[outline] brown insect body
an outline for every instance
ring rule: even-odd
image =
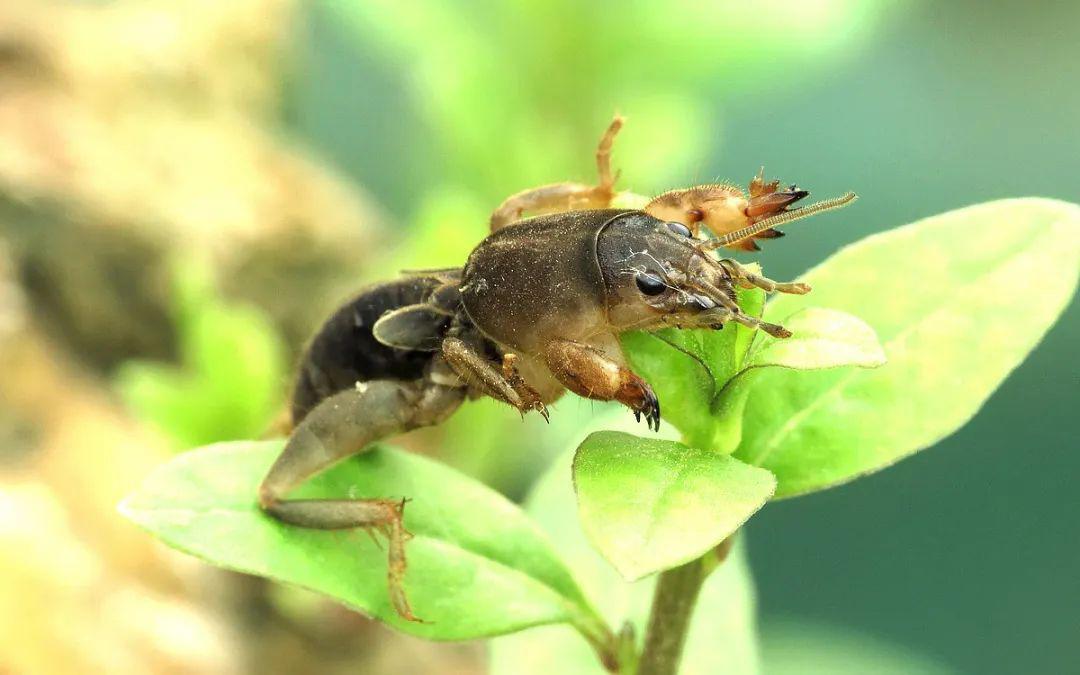
[[[783,338],[791,333],[741,311],[734,292],[737,285],[795,294],[810,291],[804,284],[773,282],[731,260],[715,258],[712,251],[720,247],[737,247],[757,236],[774,236],[772,226],[801,217],[787,208],[807,193],[754,178],[748,196],[725,186],[705,186],[663,194],[640,210],[604,208],[613,200],[613,174],[607,164],[611,142],[622,121],[616,118],[597,151],[601,180],[596,188],[574,183],[547,186],[512,196],[492,214],[492,233],[473,250],[464,267],[411,273],[402,279],[370,287],[336,310],[312,340],[301,361],[291,404],[294,425],[286,446],[260,486],[259,504],[267,513],[287,524],[320,529],[367,528],[384,534],[389,542],[388,584],[392,603],[402,617],[416,620],[402,590],[405,571],[403,501],[391,499],[287,499],[286,494],[310,476],[384,438],[444,420],[466,399],[488,395],[525,413],[534,410],[547,417],[547,406],[568,390],[591,399],[620,402],[658,429],[661,405],[648,383],[628,368],[617,337],[622,331],[666,326],[719,328],[732,321]],[[852,200],[854,195],[804,208],[807,215],[840,206]],[[525,220],[515,220],[526,209],[549,213]],[[701,228],[713,233],[714,239],[697,238]],[[566,205],[588,204],[586,210],[566,210]]]
[[[620,210],[593,210],[535,217],[504,228],[490,235],[472,252],[464,269],[461,297],[464,310],[481,333],[514,352],[535,356],[540,352],[547,337],[556,333],[569,339],[581,340],[602,331],[605,326],[605,306],[604,279],[597,253],[597,240],[604,226]]]

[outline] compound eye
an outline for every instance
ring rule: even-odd
[[[669,230],[675,234],[690,238],[692,234],[689,228],[680,222],[672,221],[666,223]]]
[[[638,288],[644,295],[653,296],[658,295],[667,289],[667,285],[662,279],[655,275],[645,272],[639,272],[636,276],[636,283]]]

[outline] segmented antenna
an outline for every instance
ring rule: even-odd
[[[712,250],[735,243],[754,236],[770,228],[804,218],[819,213],[840,208],[854,201],[857,197],[854,192],[849,192],[842,196],[829,200],[825,200],[802,208],[784,212],[722,236],[699,244],[699,249],[707,251]]]

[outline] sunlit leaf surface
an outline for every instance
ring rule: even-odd
[[[579,447],[574,462],[574,478],[581,520],[590,540],[625,578],[632,580],[693,560],[725,540],[772,496],[776,479],[767,471],[743,463],[730,456],[669,441],[639,437],[619,432],[598,432],[589,436]]]
[[[1080,259],[1080,206],[1044,199],[1017,199],[992,202],[957,210],[867,238],[844,249],[802,277],[815,288],[810,296],[779,296],[767,306],[766,317],[779,322],[812,304],[858,315],[877,331],[889,363],[875,370],[848,369],[794,373],[780,369],[763,369],[756,379],[746,407],[742,440],[735,457],[772,471],[779,480],[778,495],[800,494],[834,485],[884,467],[951,434],[970,419],[989,396],[1036,345],[1064,309],[1075,291]]]
[[[428,459],[387,448],[378,448],[321,474],[297,491],[297,497],[412,497],[405,510],[405,525],[414,536],[407,544],[406,590],[415,613],[427,623],[404,622],[389,604],[386,581],[386,553],[364,532],[316,531],[284,525],[264,515],[255,504],[257,486],[283,444],[279,441],[224,443],[185,453],[154,472],[121,506],[122,513],[169,544],[220,566],[267,577],[319,591],[408,633],[434,639],[467,639],[505,633],[540,624],[570,622],[585,630],[596,629],[597,619],[547,537],[517,506],[480,484]]]

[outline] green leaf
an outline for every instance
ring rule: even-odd
[[[629,434],[609,431],[591,434],[578,448],[573,467],[580,517],[591,542],[629,581],[694,560],[722,542],[768,501],[775,489],[776,482],[770,472],[744,464],[730,456],[669,441],[642,438]]]
[[[773,366],[803,370],[844,366],[875,367],[883,363],[885,357],[873,329],[856,317],[834,310],[812,307],[795,313],[781,322],[794,333],[789,339],[777,340],[740,325],[727,325],[722,331],[666,329],[652,333],[637,331],[624,335],[622,341],[631,365],[654,387],[667,421],[680,430],[689,445],[730,453],[738,445],[741,435],[743,405],[753,382],[755,369]],[[739,304],[747,314],[761,317],[765,296],[761,290],[739,291]]]
[[[296,492],[302,498],[364,495],[412,499],[405,510],[405,527],[415,535],[407,544],[408,568],[404,587],[417,615],[429,623],[404,622],[393,610],[386,590],[386,552],[363,532],[318,531],[284,525],[264,515],[255,504],[256,487],[283,446],[279,441],[218,444],[184,454],[156,470],[120,507],[125,515],[172,546],[220,566],[270,578],[318,591],[407,633],[433,639],[454,640],[497,635],[541,624],[569,622],[585,633],[601,633],[604,628],[546,536],[514,504],[480,484],[428,459],[380,447],[318,475]]]
[[[686,344],[697,336],[683,336],[672,328],[653,333],[638,331],[622,334],[621,342],[632,368],[651,385],[660,402],[664,421],[676,427],[691,444],[702,445],[701,439],[711,439],[713,424],[708,412],[717,388],[708,364],[693,350],[687,349]],[[681,331],[687,333],[698,331]]]
[[[632,368],[652,386],[660,401],[666,420],[679,429],[689,444],[699,447],[712,447],[715,421],[708,414],[718,390],[741,368],[754,337],[753,331],[741,325],[728,324],[723,330],[686,330],[668,329],[652,332],[633,331],[622,335],[622,343]],[[746,314],[761,316],[765,295],[759,289],[738,290],[738,302]]]
[[[744,367],[717,392],[711,407],[713,425],[710,446],[718,450],[731,451],[737,447],[741,439],[745,405],[759,374],[770,368],[785,368],[797,370],[810,370],[851,366],[867,368],[879,367],[885,363],[885,355],[873,329],[859,319],[843,312],[809,306],[784,319],[783,324],[793,332],[792,337],[782,340],[764,338],[757,341],[746,357]],[[790,377],[801,377],[798,373]]]
[[[560,552],[572,567],[583,588],[611,624],[618,626],[627,620],[634,626],[639,644],[644,634],[655,577],[628,584],[589,544],[578,517],[570,476],[573,451],[562,456],[538,482],[526,503],[527,512],[558,542]],[[680,670],[680,675],[751,675],[759,671],[755,614],[755,594],[743,546],[738,540],[727,561],[709,576],[700,594],[689,632]],[[601,675],[606,673],[587,644],[566,626],[545,626],[489,641],[490,672],[494,675]]]
[[[886,362],[886,357],[874,330],[862,320],[844,312],[817,307],[808,307],[793,314],[783,320],[783,325],[793,333],[792,337],[780,340],[763,340],[758,342],[746,360],[745,368],[758,368],[768,366],[776,366],[801,370],[823,369],[849,365],[870,368],[881,366]]]
[[[735,455],[744,461],[771,470],[779,479],[779,497],[819,490],[880,469],[951,434],[970,419],[999,384],[1026,357],[1064,309],[1075,291],[1080,263],[1080,206],[1044,199],[1014,199],[987,203],[954,211],[864,239],[844,249],[803,277],[816,289],[809,297],[781,296],[767,306],[766,315],[771,321],[791,316],[811,303],[854,313],[876,328],[889,362],[877,370],[843,370],[793,374],[779,369],[765,369],[757,376],[746,407],[743,437]]]

